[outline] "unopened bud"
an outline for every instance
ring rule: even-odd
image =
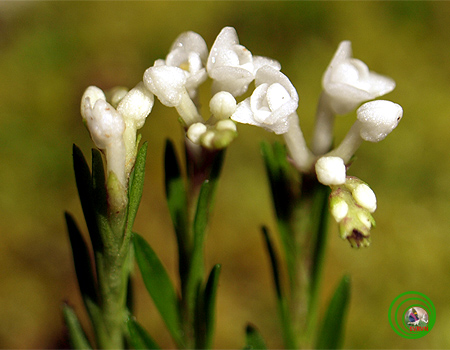
[[[222,91],[215,94],[210,101],[210,104],[209,104],[211,112],[217,119],[226,119],[230,117],[235,111],[237,106],[235,99],[231,93],[224,91]]]
[[[316,173],[318,181],[325,185],[339,185],[345,183],[346,177],[346,168],[343,160],[339,157],[328,156],[319,158],[315,166]]]

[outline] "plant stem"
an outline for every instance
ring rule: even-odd
[[[124,321],[127,314],[127,308],[126,304],[127,298],[128,283],[131,267],[132,255],[131,246],[120,253],[121,245],[124,233],[125,221],[126,213],[121,213],[120,217],[109,217],[110,224],[115,240],[104,246],[102,252],[97,252],[96,257],[96,263],[97,269],[99,290],[101,299],[101,310],[103,327],[94,327],[101,329],[98,332],[98,347],[102,349],[124,349]]]

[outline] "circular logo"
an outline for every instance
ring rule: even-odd
[[[434,305],[430,299],[424,294],[419,292],[411,291],[400,294],[394,299],[389,308],[389,321],[392,328],[397,334],[405,338],[412,339],[420,338],[426,335],[433,328],[436,317],[436,313]]]

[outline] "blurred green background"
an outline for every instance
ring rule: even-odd
[[[386,98],[402,104],[405,116],[393,134],[379,144],[364,143],[350,172],[368,182],[378,196],[377,227],[373,232],[373,244],[369,249],[354,250],[337,236],[336,225],[332,223],[325,272],[323,297],[324,304],[343,273],[350,273],[353,279],[352,297],[345,340],[345,348],[396,348],[441,349],[450,347],[450,253],[449,217],[450,179],[449,147],[450,143],[450,2],[171,2],[2,2],[0,6],[0,161],[0,348],[58,348],[66,346],[60,305],[68,300],[86,320],[77,288],[63,217],[63,210],[71,211],[83,226],[71,165],[71,147],[74,142],[88,154],[92,145],[79,113],[80,98],[86,86],[95,85],[107,89],[117,85],[134,86],[155,59],[165,57],[173,40],[183,31],[192,30],[202,35],[210,47],[222,27],[230,25],[237,29],[241,43],[254,53],[278,59],[299,93],[301,125],[306,136],[310,135],[323,72],[341,40],[352,40],[355,57],[366,62],[372,70],[395,78],[398,87]],[[223,269],[219,291],[216,348],[242,348],[246,322],[254,322],[266,338],[269,347],[278,348],[282,346],[268,261],[259,229],[262,223],[275,228],[267,182],[259,151],[259,141],[279,138],[257,128],[240,124],[238,138],[229,148],[207,245],[207,264],[222,263]],[[135,227],[153,245],[173,277],[176,270],[175,241],[163,195],[162,164],[165,138],[171,138],[181,146],[181,133],[175,113],[157,102],[143,130],[143,137],[149,144],[145,192]],[[436,305],[437,321],[431,333],[421,339],[409,340],[399,337],[389,326],[387,314],[390,303],[398,294],[415,289],[426,294]],[[163,347],[169,348],[173,345],[137,274],[136,287],[137,317]],[[354,120],[354,114],[337,119],[336,139],[340,141]]]

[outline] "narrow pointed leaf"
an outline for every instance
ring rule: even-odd
[[[330,193],[330,189],[328,186],[324,186],[317,182],[315,182],[313,204],[311,212],[312,234],[313,239],[311,247],[312,251],[311,260],[311,273],[309,289],[310,296],[309,299],[308,313],[310,318],[309,325],[311,332],[315,332],[317,326],[319,303],[319,298],[323,268],[325,261],[325,254],[327,243],[328,224],[329,220],[328,198]]]
[[[193,226],[193,247],[192,251],[188,282],[187,281],[186,294],[187,301],[191,306],[195,305],[196,296],[203,281],[204,267],[204,240],[209,217],[209,207],[210,189],[208,179],[202,185],[198,199],[197,206]]]
[[[165,188],[168,207],[176,236],[179,254],[179,271],[181,279],[185,280],[188,273],[187,268],[189,264],[189,256],[190,246],[188,216],[186,191],[184,182],[174,146],[170,140],[166,140],[165,157]]]
[[[129,201],[128,205],[127,228],[127,235],[131,234],[132,226],[133,226],[141,199],[143,190],[145,175],[145,167],[148,144],[146,141],[139,150],[137,154],[136,159],[135,165],[133,170],[129,187]]]
[[[136,259],[145,285],[173,338],[178,344],[182,344],[181,327],[177,295],[170,279],[164,267],[156,254],[148,243],[139,235],[135,233],[133,237]]]
[[[215,312],[216,300],[219,278],[221,268],[221,264],[216,264],[212,269],[205,287],[203,300],[204,310],[205,335],[205,339],[203,347],[206,349],[211,349],[214,335],[215,325]]]
[[[69,338],[72,349],[92,349],[92,347],[84,332],[76,314],[72,308],[67,305],[64,305],[63,310],[64,319],[69,331]]]
[[[246,345],[243,349],[267,349],[267,346],[264,340],[259,332],[253,325],[249,324],[246,328]]]
[[[148,333],[133,317],[129,317],[127,321],[127,325],[130,337],[130,342],[134,349],[138,350],[143,349],[161,349],[158,345]]]
[[[97,284],[94,278],[94,276],[89,249],[86,243],[73,218],[69,213],[65,213],[65,218],[68,230],[72,250],[75,269],[80,290],[83,299],[86,303],[86,298],[88,298],[95,302],[98,302],[97,289]]]
[[[96,212],[106,216],[107,210],[107,202],[106,185],[105,172],[102,155],[97,149],[92,149],[92,180],[93,194]]]
[[[350,277],[346,275],[341,280],[331,300],[325,315],[320,329],[318,335],[316,349],[338,349],[342,347],[344,329],[350,298]]]
[[[226,149],[221,149],[223,150],[218,151],[214,158],[214,159],[209,179],[212,183],[218,180],[220,176],[223,165],[224,159],[225,159]]]
[[[83,212],[93,246],[94,250],[99,250],[101,245],[101,240],[96,219],[96,213],[94,200],[92,178],[90,170],[82,151],[75,145],[73,145],[73,161],[76,183]]]
[[[295,205],[295,192],[292,172],[292,168],[288,162],[286,150],[282,144],[276,142],[272,145],[264,141],[261,145],[261,150],[269,182],[271,190],[273,204],[277,219],[279,233],[285,256],[290,282],[292,286],[296,278],[295,273],[295,258],[296,254],[294,238],[294,234],[291,227],[290,222],[293,216],[293,212]]]
[[[274,283],[276,291],[277,299],[277,304],[280,317],[283,336],[285,347],[289,349],[296,348],[296,343],[291,323],[290,314],[288,307],[288,301],[285,294],[283,287],[281,283],[281,279],[279,267],[278,262],[278,258],[268,231],[267,227],[262,227],[262,231],[263,235],[266,245],[267,250],[269,254],[271,264]]]

